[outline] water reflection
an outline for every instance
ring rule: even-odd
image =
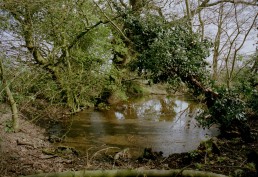
[[[159,121],[170,121],[173,119],[177,112],[178,111],[174,110],[175,102],[172,98],[167,98],[163,96],[156,96],[154,97],[144,98],[140,100],[136,100],[130,101],[128,103],[116,106],[116,107],[104,112],[103,113],[105,116],[111,119],[116,119],[120,120],[125,119],[138,119],[142,120]],[[185,102],[183,103],[187,104],[189,103]]]
[[[136,154],[141,152],[146,147],[150,147],[157,151],[163,151],[165,156],[174,153],[184,152],[194,150],[199,144],[203,140],[209,136],[215,135],[216,131],[199,128],[196,125],[196,121],[193,117],[197,114],[199,107],[196,103],[188,101],[183,97],[177,97],[177,98],[162,96],[153,96],[137,100],[129,101],[128,103],[122,104],[105,111],[101,112],[93,110],[87,110],[73,117],[71,127],[64,144],[85,151],[91,147],[94,146],[98,147],[104,145],[125,148],[130,147]]]

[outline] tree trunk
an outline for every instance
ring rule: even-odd
[[[7,98],[11,107],[12,115],[12,127],[15,133],[16,132],[19,130],[19,122],[18,111],[16,103],[14,99],[11,91],[8,84],[7,83],[7,82],[4,75],[4,69],[2,61],[2,59],[0,59],[0,77],[2,81],[3,85],[4,88],[7,96]]]
[[[198,18],[200,25],[199,29],[200,28],[199,32],[200,31],[201,35],[201,39],[203,42],[204,38],[204,34],[205,30],[204,25],[204,20],[203,22],[202,17],[201,10],[198,14]],[[201,2],[202,1],[198,0],[198,6],[200,6]]]
[[[191,9],[190,5],[189,0],[185,0],[186,9],[187,19],[189,26],[190,31],[192,31],[192,22]]]
[[[32,175],[24,176],[22,177],[89,177],[87,176],[94,177],[100,177],[98,176],[107,177],[134,177],[138,176],[141,177],[145,176],[152,177],[171,177],[175,176],[190,177],[226,177],[225,175],[217,174],[209,172],[202,171],[188,170],[183,170],[178,169],[174,170],[102,170],[90,171],[86,170],[78,171],[71,171],[55,173],[45,173]]]
[[[213,63],[213,79],[216,80],[218,76],[218,60],[220,52],[219,53],[221,39],[222,29],[223,19],[223,15],[224,9],[223,4],[221,4],[219,10],[218,25],[218,29],[215,39],[214,46]]]
[[[256,52],[254,60],[254,63],[251,69],[252,73],[254,74],[258,73],[258,49],[257,47]]]
[[[133,12],[136,13],[140,13],[142,9],[143,5],[143,1],[141,0],[129,0],[129,3],[131,7]]]

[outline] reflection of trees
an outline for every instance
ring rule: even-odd
[[[112,119],[121,119],[115,114],[121,114],[126,119],[146,119],[171,121],[175,118],[177,119],[181,119],[183,117],[189,117],[189,119],[195,116],[197,110],[196,103],[192,102],[181,101],[184,99],[172,98],[168,98],[165,96],[156,96],[140,102],[140,103],[135,102],[131,102],[112,108],[104,112],[105,117],[111,120]],[[185,108],[184,104],[188,106]]]
[[[176,118],[173,123],[171,127],[172,128],[178,124],[178,121],[180,121],[180,122],[184,119],[181,119],[189,116],[185,116],[189,114],[186,112],[188,112],[189,104],[185,109],[181,110],[177,113],[175,111],[176,116],[174,117]],[[186,124],[186,121],[185,122]]]
[[[125,111],[124,112],[125,117],[128,119],[128,118],[131,119],[129,118],[133,119],[131,118],[136,119],[137,117],[137,111],[135,107],[134,103],[129,103],[127,106]]]
[[[167,150],[165,145],[175,143],[177,144],[173,147],[180,149],[187,147],[191,147],[200,140],[200,137],[204,134],[200,134],[201,130],[192,126],[194,121],[193,117],[198,110],[199,106],[193,102],[187,102],[180,98],[167,98],[163,97],[154,97],[146,99],[144,102],[131,102],[123,105],[119,105],[119,107],[111,107],[109,110],[101,112],[94,111],[90,111],[89,114],[84,114],[83,116],[82,122],[77,122],[72,131],[81,132],[85,134],[74,134],[77,136],[83,137],[85,141],[76,141],[77,144],[85,143],[81,146],[92,145],[99,146],[105,144],[109,146],[128,147],[138,148],[140,147],[151,146],[160,148],[165,151]],[[139,109],[142,109],[142,116],[147,116],[151,108],[152,110],[152,114],[160,119],[167,120],[174,126],[170,127],[167,122],[139,121],[138,114]],[[126,120],[120,120],[115,117],[115,113],[119,113],[123,114]],[[80,139],[73,135],[72,140],[73,143],[75,139]],[[182,147],[182,142],[187,146]],[[156,106],[160,109],[153,109]],[[176,106],[179,109],[175,109]]]
[[[160,97],[151,98],[139,104],[135,103],[129,103],[125,105],[124,106],[125,109],[123,111],[119,111],[121,114],[122,112],[126,119],[146,118],[150,118],[158,120],[170,120],[174,118],[176,114],[175,110],[174,109],[175,103],[172,98],[167,98],[163,96],[158,96]]]
[[[141,105],[138,109],[138,114],[139,118],[158,119],[156,118],[160,116],[160,104],[158,100],[156,99],[152,99],[148,101]]]
[[[195,102],[188,102],[189,104],[188,108],[189,106],[189,114],[188,112],[189,116],[190,117],[195,117],[200,106],[200,105]]]
[[[176,115],[176,111],[175,113],[174,106],[176,105],[174,101],[170,98],[163,98],[165,97],[159,99],[161,106],[161,111],[160,109],[161,114],[160,119],[163,120],[168,120],[173,119]]]
[[[112,108],[107,110],[106,110],[102,112],[104,117],[105,117],[109,120],[111,120],[117,117],[115,115],[116,110]]]
[[[199,106],[199,105],[194,102],[191,102],[181,101],[177,99],[175,101],[180,101],[181,105],[181,107],[178,112],[177,110],[176,113],[175,120],[173,122],[173,126],[171,128],[178,126],[187,128],[188,130],[192,124],[193,125],[194,121],[195,123],[195,119],[192,119],[196,116]],[[183,103],[187,103],[187,106],[184,108],[182,107]],[[172,108],[174,109],[176,105]],[[180,121],[180,125],[179,123]]]

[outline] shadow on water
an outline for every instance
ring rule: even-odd
[[[178,153],[190,151],[196,149],[200,142],[212,136],[217,135],[217,129],[203,129],[198,127],[195,119],[194,118],[200,109],[200,105],[199,105],[185,97],[153,96],[136,100],[131,100],[126,103],[112,107],[107,111],[86,110],[72,117],[70,124],[72,126],[67,126],[68,133],[66,135],[65,141],[61,144],[73,147],[85,153],[90,147],[109,147],[130,148],[135,156],[140,155],[144,148],[150,147],[155,151],[162,151],[166,156],[172,153]]]

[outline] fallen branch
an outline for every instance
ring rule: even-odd
[[[17,145],[25,145],[30,146],[34,148],[36,147],[32,144],[28,142],[21,141],[17,139],[17,141],[16,139]]]
[[[47,173],[37,174],[33,175],[23,176],[21,177],[90,177],[100,177],[98,176],[107,177],[134,177],[138,176],[157,177],[168,177],[179,176],[177,175],[184,177],[227,177],[227,176],[210,172],[191,170],[185,170],[176,169],[172,170],[102,170],[90,171],[86,170],[78,171],[69,171],[65,172]]]

